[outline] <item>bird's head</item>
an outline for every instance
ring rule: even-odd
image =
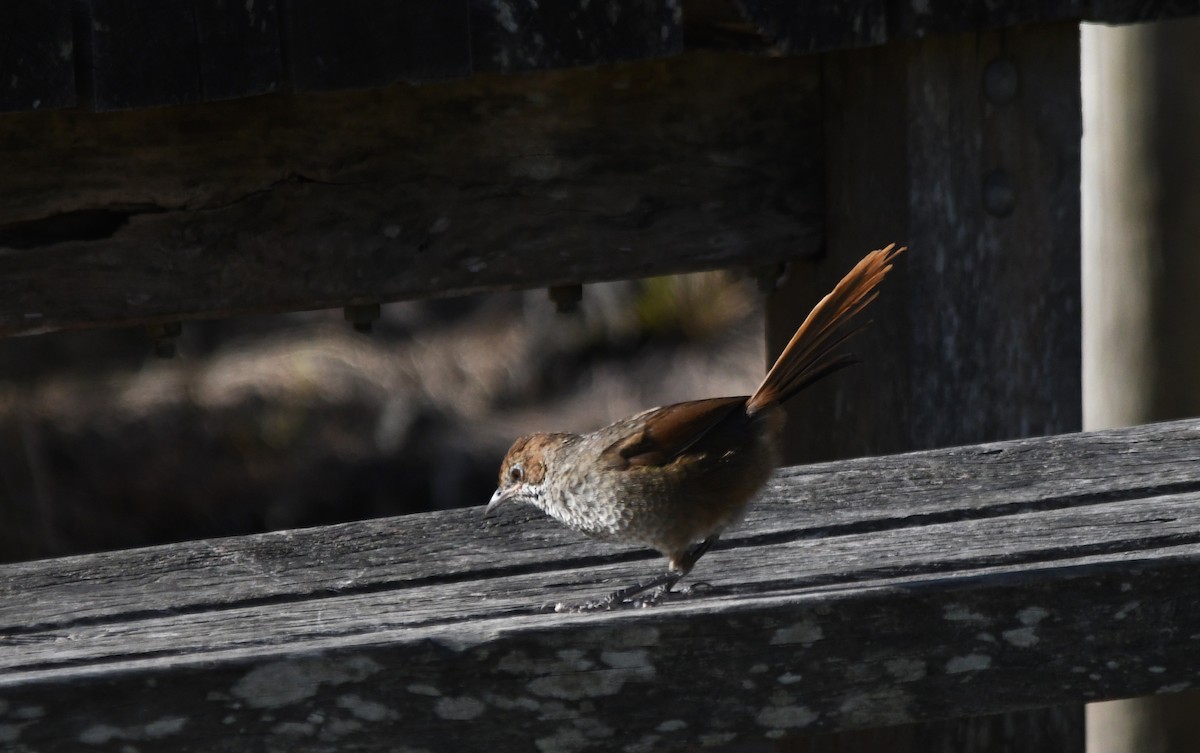
[[[569,435],[539,433],[518,438],[507,453],[501,465],[498,486],[486,508],[485,514],[489,513],[502,504],[508,501],[525,502],[540,507],[548,468],[556,448],[561,447]]]

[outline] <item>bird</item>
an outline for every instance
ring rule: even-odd
[[[664,600],[726,530],[740,520],[749,504],[779,464],[784,403],[815,382],[858,361],[841,346],[866,325],[856,325],[857,316],[878,296],[878,287],[904,248],[892,244],[867,254],[810,312],[752,395],[693,400],[647,410],[588,433],[537,433],[517,438],[501,463],[498,486],[486,507],[485,516],[506,503],[529,503],[572,529],[593,538],[655,549],[667,558],[667,573],[580,605],[556,605],[558,611],[583,611],[654,605]]]

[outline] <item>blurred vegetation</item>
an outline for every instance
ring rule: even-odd
[[[646,407],[682,399],[749,390],[763,369],[757,295],[746,282],[715,273],[588,286],[578,313],[558,315],[543,290],[387,305],[369,337],[352,331],[339,310],[185,324],[174,360],[155,359],[148,336],[139,330],[85,331],[0,341],[0,560],[7,561],[293,527],[484,503],[493,489],[498,462],[515,435],[536,430],[585,430]]]

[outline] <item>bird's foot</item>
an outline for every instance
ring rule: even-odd
[[[603,598],[577,605],[570,605],[563,603],[555,604],[554,612],[574,612],[578,613],[600,611],[609,611],[621,609],[651,607],[668,600],[674,595],[690,596],[696,587],[709,584],[697,584],[678,591],[671,590],[683,575],[672,571],[647,583],[634,585],[614,592]]]

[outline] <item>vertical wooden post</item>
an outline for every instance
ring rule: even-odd
[[[813,301],[867,251],[894,241],[910,246],[872,311],[874,323],[852,345],[865,362],[816,387],[790,407],[788,461],[795,463],[1079,430],[1081,424],[1080,349],[1080,149],[1081,127],[1078,25],[1059,24],[928,39],[824,55],[823,95],[827,198],[827,254],[817,261],[800,263],[768,305],[768,351],[776,354]],[[838,749],[854,750],[855,738],[872,734],[888,743],[875,751],[991,751],[1016,742],[1022,751],[1082,751],[1082,706],[915,726],[904,731],[851,733]],[[813,739],[795,749],[822,750]]]
[[[1200,305],[1194,290],[1200,278],[1200,257],[1193,248],[1200,231],[1200,96],[1193,82],[1200,60],[1200,18],[1116,28],[1096,26],[1085,31],[1084,56],[1088,137],[1085,147],[1085,263],[1085,422],[1090,430],[1200,414],[1200,351],[1195,347]],[[1179,753],[1194,751],[1200,738],[1200,689],[1186,692],[1093,704],[1087,708],[1088,753],[1124,753],[1128,751]]]

